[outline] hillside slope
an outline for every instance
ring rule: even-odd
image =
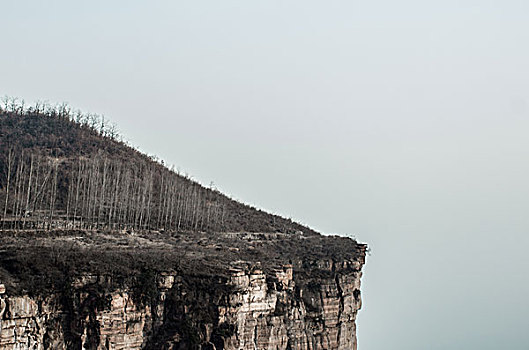
[[[207,188],[169,169],[162,164],[119,141],[114,131],[108,131],[103,120],[94,116],[73,115],[55,110],[47,112],[28,110],[21,112],[0,111],[0,203],[2,219],[6,228],[39,227],[135,229],[151,229],[236,232],[240,231],[257,232],[295,232],[300,230],[308,234],[314,234],[312,230],[287,219],[261,211],[233,200],[213,189]]]

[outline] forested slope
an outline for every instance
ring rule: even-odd
[[[34,228],[147,230],[233,232],[279,232],[288,233],[302,231],[306,234],[316,234],[312,230],[284,218],[264,212],[233,200],[214,189],[205,187],[168,168],[153,158],[143,154],[121,141],[113,126],[107,123],[103,117],[73,111],[66,105],[51,107],[43,105],[25,107],[8,98],[0,109],[0,207],[1,227],[7,229],[30,229]]]

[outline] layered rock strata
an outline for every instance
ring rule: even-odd
[[[213,349],[356,349],[355,324],[356,315],[361,305],[360,293],[361,261],[319,261],[313,263],[312,269],[298,272],[296,266],[286,265],[267,274],[258,266],[243,262],[232,263],[229,275],[206,280],[198,276],[182,276],[171,274],[161,274],[157,276],[156,296],[146,304],[139,303],[129,290],[118,290],[104,294],[97,293],[94,287],[103,285],[102,278],[94,276],[85,277],[76,284],[77,289],[68,304],[64,302],[65,295],[56,294],[44,298],[23,296],[11,297],[2,293],[0,300],[0,349]],[[70,311],[65,305],[75,305]]]

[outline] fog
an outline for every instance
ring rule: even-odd
[[[529,345],[528,323],[529,219],[529,39],[528,2],[511,0],[495,1],[272,1],[8,1],[0,0],[2,30],[0,56],[0,94],[36,101],[64,102],[88,112],[102,113],[117,124],[122,135],[142,151],[156,155],[205,184],[211,183],[232,197],[301,222],[325,234],[352,235],[371,247],[362,282],[363,307],[358,317],[359,350],[490,349],[526,349]]]

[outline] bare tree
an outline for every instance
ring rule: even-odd
[[[4,208],[3,219],[5,223],[6,220],[7,211],[9,196],[10,185],[13,160],[13,150],[11,147],[8,152],[7,171],[7,173],[6,194]]]

